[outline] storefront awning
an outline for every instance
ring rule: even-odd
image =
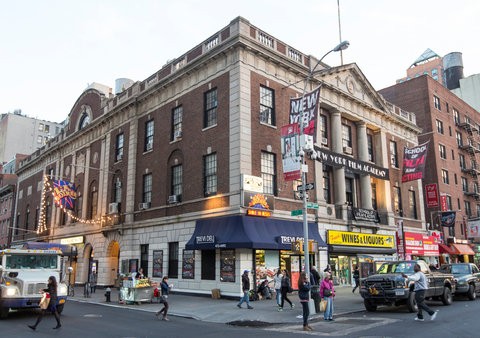
[[[454,243],[456,244],[452,244],[452,246],[455,250],[457,255],[473,255],[475,254],[472,248],[467,244],[460,244]]]
[[[186,245],[186,250],[206,250],[220,248],[242,248],[263,249],[290,250],[292,243],[303,238],[303,223],[299,222],[284,220],[237,215],[238,216],[232,216],[198,220],[193,235]],[[318,232],[318,227],[316,223],[308,223],[308,239],[318,242],[318,247],[326,247],[326,244]]]
[[[455,255],[456,254],[455,249],[445,244],[443,244],[439,243],[439,252],[443,254]]]

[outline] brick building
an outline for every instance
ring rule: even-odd
[[[119,274],[127,274],[142,267],[148,276],[157,280],[167,273],[179,292],[209,293],[212,288],[219,288],[223,295],[237,296],[241,286],[240,274],[245,269],[255,270],[254,281],[270,277],[273,270],[286,267],[296,277],[302,267],[302,255],[291,246],[303,236],[303,223],[290,211],[303,208],[294,193],[300,181],[284,181],[282,171],[281,127],[289,123],[290,99],[300,97],[311,66],[318,62],[239,17],[221,30],[142,81],[133,83],[129,88],[110,99],[93,87],[82,93],[73,106],[65,130],[42,149],[23,162],[19,170],[17,227],[39,230],[31,239],[75,244],[79,251],[74,264],[76,283],[85,283],[93,266],[98,270],[98,285],[112,285]],[[318,160],[307,159],[309,182],[315,182],[315,189],[309,191],[309,201],[319,205],[308,213],[309,238],[318,243],[310,251],[310,261],[317,266],[333,265],[336,282],[350,284],[352,265],[370,260],[392,259],[396,255],[395,238],[398,221],[402,219],[405,229],[425,230],[422,189],[417,181],[407,187],[401,186],[402,148],[417,144],[419,129],[415,123],[415,115],[386,102],[373,88],[355,63],[332,68],[322,63],[307,87],[309,91],[321,85],[316,148]],[[55,206],[46,186],[59,178],[75,183],[77,194],[73,212]],[[41,208],[38,223],[25,214],[32,206]],[[257,199],[264,209],[251,208]],[[14,237],[14,242],[19,243],[26,239]]]

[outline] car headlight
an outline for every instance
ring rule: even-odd
[[[458,280],[457,283],[459,285],[466,285],[467,283],[467,281],[465,280]]]
[[[5,289],[4,293],[6,297],[12,297],[18,294],[18,289],[13,287],[10,287]]]

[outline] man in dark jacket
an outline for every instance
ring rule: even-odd
[[[320,313],[320,303],[321,301],[319,293],[319,285],[321,281],[321,277],[316,267],[317,266],[312,266],[310,273],[311,291],[311,298],[313,299],[315,307],[315,311],[316,313]]]
[[[249,297],[250,281],[248,276],[249,270],[244,270],[244,272],[242,276],[242,286],[243,296],[240,300],[240,301],[237,305],[238,308],[241,308],[241,303],[246,302],[248,310],[249,309],[253,309],[253,308],[250,304]]]

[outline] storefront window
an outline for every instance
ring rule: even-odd
[[[256,250],[255,255],[255,280],[257,285],[261,283],[263,280],[267,279],[269,283],[273,281],[275,274],[279,267],[279,251],[275,250]]]
[[[221,250],[220,253],[220,281],[223,282],[235,282],[235,250]]]

